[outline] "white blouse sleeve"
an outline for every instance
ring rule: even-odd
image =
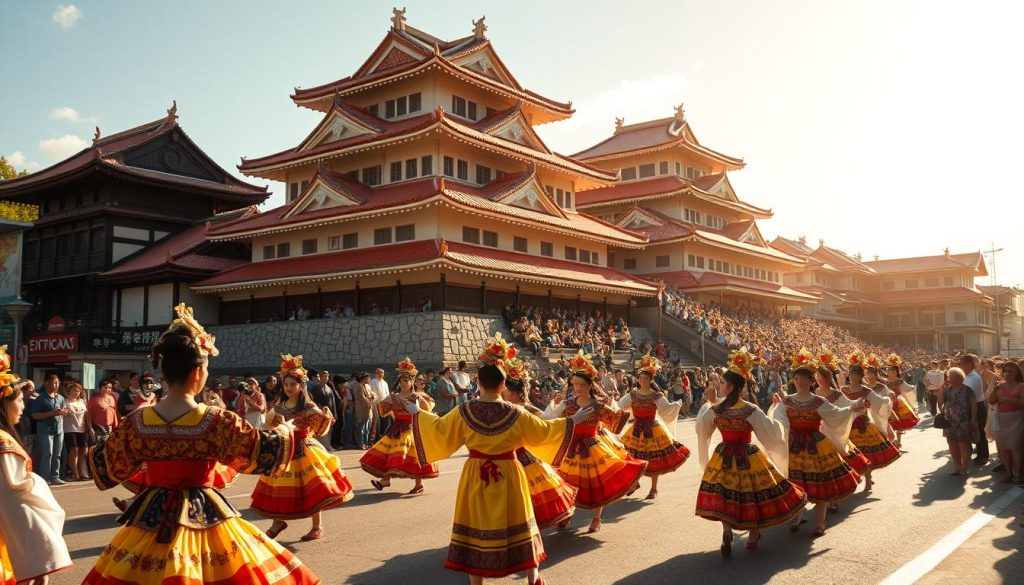
[[[850,406],[837,406],[825,400],[817,411],[822,420],[822,433],[844,457],[847,453],[846,447],[853,421],[853,413]]]
[[[697,443],[698,459],[702,468],[706,467],[709,459],[709,445],[715,429],[715,420],[716,414],[713,409],[706,405],[701,410],[698,415],[695,427],[697,438]]]
[[[544,412],[541,413],[540,418],[547,420],[550,420],[562,417],[566,407],[566,401],[563,400],[556,405],[552,400],[548,405]]]
[[[752,426],[754,434],[763,446],[769,459],[776,467],[783,476],[788,476],[788,469],[789,447],[781,422],[769,417],[759,409],[755,408],[746,421]]]
[[[918,412],[918,408],[917,391],[916,387],[903,381],[900,391],[901,396],[903,396],[912,410],[917,414]]]
[[[62,535],[65,513],[42,478],[26,470],[25,460],[15,455],[5,454],[0,456],[0,534],[4,535],[10,561],[15,577],[19,582],[48,574],[71,566],[72,562]]]
[[[788,446],[791,426],[788,417],[788,412],[784,404],[780,403],[773,403],[769,410],[766,418],[779,428],[781,432],[780,439],[786,448],[780,450],[776,448],[774,453],[769,448],[769,443],[758,434],[758,438],[777,467],[784,475],[788,473],[788,465],[789,451]]]
[[[869,410],[871,421],[879,430],[885,438],[890,438],[893,434],[889,422],[889,416],[892,410],[892,401],[890,397],[881,395],[873,389],[869,389],[866,397],[870,404]]]
[[[618,408],[623,411],[631,411],[632,397],[632,393],[627,391],[617,402]]]

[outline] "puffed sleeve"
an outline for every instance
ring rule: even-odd
[[[393,407],[392,402],[389,395],[388,399],[381,401],[376,404],[377,411],[379,416],[383,417],[387,416],[392,413]]]
[[[540,418],[547,420],[551,420],[557,418],[562,417],[566,407],[566,401],[563,400],[557,404],[553,403],[555,402],[551,400],[545,410],[541,413]]]
[[[659,393],[658,397],[655,402],[657,410],[657,414],[662,420],[673,436],[676,434],[675,429],[677,420],[682,407],[682,401],[669,401],[663,393]]]
[[[281,424],[270,429],[258,430],[235,413],[221,409],[216,409],[212,440],[217,450],[217,457],[219,462],[243,473],[269,475],[286,468],[294,455],[294,438],[291,429]]]
[[[466,426],[463,420],[460,408],[454,408],[442,418],[433,413],[421,410],[414,416],[412,427],[413,438],[416,449],[418,460],[421,465],[426,465],[449,457],[465,443],[465,434]]]
[[[548,421],[524,413],[518,417],[516,423],[521,434],[524,445],[532,454],[555,467],[559,466],[569,446],[572,436],[573,422],[571,418],[560,418]]]
[[[788,416],[788,411],[784,404],[780,403],[773,403],[768,412],[767,417],[773,424],[778,426],[778,428],[781,433],[781,441],[788,446],[783,452],[771,453],[768,455],[773,458],[777,467],[785,473],[788,468],[788,462],[789,452],[788,445],[791,426]]]
[[[321,408],[315,405],[308,404],[305,410],[294,418],[294,422],[296,426],[306,429],[308,436],[318,437],[326,434],[329,432],[333,419],[329,416],[325,415]]]
[[[632,392],[627,392],[619,399],[618,404],[620,410],[625,411],[631,411],[632,399]]]
[[[621,433],[629,419],[629,412],[618,410],[617,405],[614,407],[604,404],[594,403],[600,406],[599,412],[597,414],[598,420],[606,426],[612,433],[617,434]],[[616,404],[613,401],[612,405]]]
[[[890,437],[894,435],[889,424],[889,416],[892,410],[892,399],[888,396],[883,396],[874,390],[869,388],[867,398],[870,404],[869,410],[871,421],[877,427],[884,437]]]
[[[697,417],[695,428],[697,436],[697,443],[698,459],[702,467],[706,467],[709,459],[709,449],[711,438],[715,429],[715,422],[716,412],[706,403],[700,410]]]
[[[839,452],[845,456],[847,452],[846,447],[854,418],[851,406],[839,406],[826,401],[816,410],[822,421],[822,432]]]
[[[770,418],[758,408],[753,408],[751,414],[746,420],[751,426],[754,434],[763,446],[768,457],[778,469],[783,476],[788,476],[788,465],[789,447],[784,435],[782,424],[777,420]]]
[[[141,440],[137,435],[137,429],[136,425],[144,410],[139,409],[123,419],[121,424],[114,428],[107,439],[90,448],[88,455],[88,464],[95,483],[100,490],[110,489],[120,484],[136,473],[141,468],[143,461],[137,456],[132,447],[133,443]]]

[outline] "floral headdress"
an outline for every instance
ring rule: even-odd
[[[662,367],[661,361],[652,356],[651,356],[649,352],[639,360],[634,363],[635,370],[639,372],[646,372],[653,378]]]
[[[881,364],[881,359],[877,354],[872,353],[867,355],[865,359],[865,369],[872,369],[876,371],[880,368]]]
[[[418,373],[418,369],[408,356],[398,364],[396,368],[399,378],[403,375],[409,376],[410,380],[414,380]]]
[[[822,348],[818,353],[817,360],[819,365],[824,366],[834,372],[838,371],[838,361],[834,354],[826,348]]]
[[[529,379],[529,370],[525,362],[518,358],[510,358],[505,361],[506,375],[508,380],[516,381],[525,385]]]
[[[742,347],[728,355],[728,371],[738,374],[746,380],[752,380],[752,370],[754,366],[755,357],[747,351],[746,347]]]
[[[903,362],[901,357],[895,353],[891,353],[886,359],[887,365],[890,367],[900,368]]]
[[[794,372],[803,369],[813,372],[817,367],[814,354],[805,348],[801,348],[798,352],[791,357],[791,367]]]
[[[6,398],[15,392],[13,385],[16,378],[10,373],[11,359],[7,352],[7,344],[0,346],[0,398]]]
[[[193,337],[195,343],[199,349],[202,357],[213,356],[219,355],[219,352],[215,345],[215,336],[205,331],[203,327],[194,317],[193,309],[185,305],[185,303],[179,303],[175,308],[177,318],[170,323],[169,329],[182,325],[189,329]]]
[[[593,379],[597,379],[597,371],[592,362],[592,357],[588,354],[584,354],[581,348],[578,353],[567,360],[567,365],[571,374],[583,374]]]
[[[867,358],[863,351],[856,349],[854,351],[847,355],[846,359],[847,367],[853,367],[864,368],[866,363]]]
[[[302,366],[303,359],[302,355],[281,354],[280,375],[282,379],[286,376],[293,376],[303,381],[308,381],[308,371]]]
[[[487,345],[479,358],[479,366],[481,367],[490,365],[498,368],[503,374],[507,374],[507,369],[506,361],[516,356],[518,352],[514,345],[505,340],[499,331],[491,338],[487,340]]]

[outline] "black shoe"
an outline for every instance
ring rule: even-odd
[[[994,472],[1001,472],[1005,471],[1005,466],[1001,463],[1000,463],[993,467],[991,471]]]
[[[988,462],[988,458],[975,458],[972,463],[977,466],[983,466],[987,464]]]

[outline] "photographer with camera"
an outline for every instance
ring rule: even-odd
[[[264,422],[264,415],[267,409],[266,400],[262,393],[257,379],[251,376],[246,378],[243,382],[237,385],[237,390],[238,396],[235,409],[237,414],[252,425],[255,429],[262,429]]]

